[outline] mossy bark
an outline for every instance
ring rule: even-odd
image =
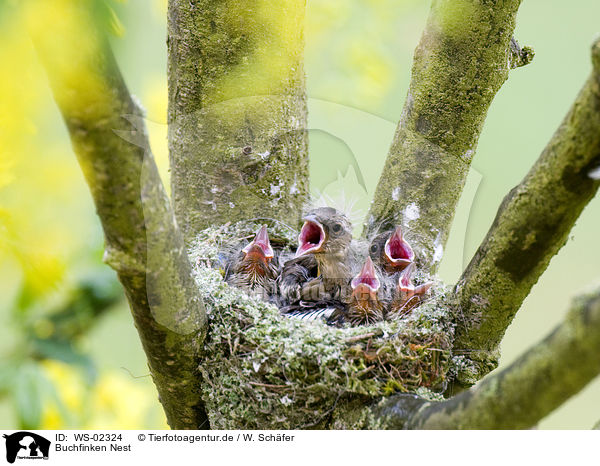
[[[486,237],[458,283],[459,305],[459,320],[455,350],[464,353],[478,364],[479,368],[474,374],[466,374],[462,382],[472,384],[496,366],[497,348],[507,328],[526,297],[553,257],[566,242],[570,231],[584,208],[597,192],[600,181],[591,177],[589,173],[600,165],[600,40],[593,47],[594,69],[568,114],[535,164],[522,182],[506,196]]]
[[[475,0],[434,0],[425,31],[415,52],[411,82],[403,112],[380,179],[366,224],[367,234],[399,224],[404,224],[422,265],[435,272],[441,260],[458,201],[465,182],[488,109],[494,97],[508,76],[510,69],[528,63],[532,57],[532,50],[519,48],[512,36],[520,0],[487,1]]]
[[[374,408],[373,414],[380,427],[412,429],[524,429],[533,427],[543,418],[579,391],[600,373],[600,289],[576,300],[565,321],[541,342],[530,349],[506,369],[484,380],[481,384],[450,399],[442,402],[429,402],[412,395],[400,395],[386,399]]]
[[[305,82],[303,64],[303,32],[305,0],[295,0],[242,2],[235,0],[169,0],[169,140],[172,177],[172,194],[176,216],[187,240],[193,239],[199,231],[207,226],[250,218],[269,217],[296,224],[308,194],[308,168]]]
[[[174,428],[200,428],[207,425],[207,417],[197,388],[199,373],[197,368],[207,324],[203,303],[194,284],[187,255],[153,159],[143,127],[138,126],[142,114],[130,96],[105,38],[84,4],[76,0],[62,0],[61,24],[31,24],[31,33],[40,58],[46,69],[54,96],[69,131],[73,147],[91,192],[104,230],[106,249],[104,259],[117,273],[126,294],[168,422]],[[40,0],[32,3],[33,9],[52,9],[54,4]],[[37,12],[36,17],[51,17],[48,12]]]

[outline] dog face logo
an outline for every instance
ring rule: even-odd
[[[48,459],[49,451],[51,442],[45,438],[37,434],[29,432],[17,432],[10,435],[4,435],[6,446],[6,458],[9,463],[14,463],[16,458],[23,459]]]

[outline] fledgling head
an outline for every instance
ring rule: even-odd
[[[381,299],[382,285],[374,265],[370,257],[367,258],[361,270],[350,282],[351,292],[348,301],[348,305],[346,313],[346,320],[353,325],[360,325],[373,323],[383,319],[384,304]]]
[[[359,301],[377,298],[377,293],[381,287],[381,283],[377,276],[377,274],[373,262],[368,256],[361,270],[351,281],[352,297]]]
[[[393,232],[387,232],[377,235],[372,241],[369,250],[369,254],[375,263],[382,268],[388,273],[393,273],[402,271],[410,264],[414,261],[415,257],[414,253],[409,243],[404,239],[401,227],[397,227]]]
[[[416,268],[415,264],[411,262],[402,272],[399,276],[390,309],[390,316],[402,316],[407,314],[414,308],[419,305],[432,286],[434,282],[427,282],[419,286],[415,286],[412,281],[412,276]]]
[[[298,248],[296,254],[297,257],[307,254],[331,254],[336,255],[345,251],[349,245],[352,239],[352,226],[346,216],[335,209],[328,207],[320,207],[309,212],[304,218],[304,223],[298,238]]]
[[[275,281],[278,271],[278,267],[274,260],[274,252],[270,243],[266,226],[262,226],[258,231],[252,241],[240,251],[239,255],[234,259],[229,272],[226,277],[226,281],[231,284],[247,291],[259,291],[268,294],[272,294],[275,286]]]
[[[262,262],[266,264],[270,263],[274,256],[273,250],[271,246],[266,226],[264,224],[256,234],[254,239],[245,247],[241,250],[244,255],[243,261],[256,262]]]

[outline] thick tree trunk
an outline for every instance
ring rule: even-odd
[[[205,0],[169,0],[168,42],[169,54],[169,141],[172,176],[172,195],[176,217],[186,239],[190,240],[202,229],[210,225],[266,216],[296,224],[308,195],[308,168],[305,83],[303,63],[303,31],[305,0],[294,0],[245,2]]]

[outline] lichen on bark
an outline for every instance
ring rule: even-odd
[[[420,263],[434,272],[440,264],[440,253],[445,247],[457,204],[465,182],[489,106],[513,67],[513,33],[520,0],[489,1],[469,0],[434,0],[426,27],[414,56],[411,82],[402,115],[384,167],[366,223],[367,234],[405,222],[407,210],[417,206],[421,215],[410,223],[417,239],[416,247],[422,251]]]
[[[152,156],[144,128],[131,122],[132,118],[142,121],[141,110],[130,96],[105,37],[85,3],[74,0],[60,0],[60,19],[49,28],[45,20],[53,14],[57,3],[34,0],[29,5],[37,10],[33,18],[44,18],[42,22],[32,21],[29,32],[47,73],[52,91],[69,132],[73,148],[90,189],[104,232],[106,247],[104,259],[117,273],[129,302],[142,345],[148,358],[148,364],[170,426],[174,428],[207,428],[207,418],[198,393],[189,382],[199,378],[198,363],[207,322],[201,298],[193,285],[190,263]]]
[[[170,0],[169,5],[169,130],[172,194],[176,216],[187,240],[193,239],[198,231],[210,225],[267,215],[296,224],[308,194],[308,168],[305,83],[303,63],[303,23],[305,4],[304,0],[285,0],[275,3],[264,0],[252,2],[201,0]]]
[[[426,400],[410,395],[400,395],[383,400],[373,407],[372,418],[392,428],[419,429],[521,429],[532,428],[542,419],[589,383],[600,371],[600,290],[597,289],[574,300],[572,307],[563,323],[558,326],[543,340],[531,348],[513,363],[499,373],[491,375],[476,386],[448,400],[439,402]]]
[[[553,257],[567,241],[569,233],[584,208],[599,190],[600,181],[590,176],[591,171],[600,165],[600,53],[600,40],[592,48],[593,71],[577,97],[572,107],[533,167],[520,184],[506,196],[486,237],[463,274],[457,286],[459,298],[459,321],[456,344],[458,352],[462,351],[479,366],[474,375],[478,380],[497,365],[498,346],[518,309]]]

